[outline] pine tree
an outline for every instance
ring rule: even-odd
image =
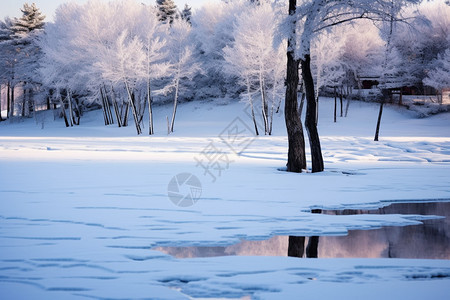
[[[167,22],[167,20],[170,24],[172,23],[174,19],[178,18],[178,12],[177,7],[173,0],[158,0],[156,1],[158,9],[159,10],[158,17],[161,22]]]
[[[44,22],[45,16],[40,12],[39,8],[37,8],[35,3],[29,4],[26,2],[21,10],[23,14],[22,17],[13,21],[12,32],[13,30],[13,38],[24,38],[28,37],[29,33],[35,30],[39,30],[43,28],[45,24]]]
[[[45,16],[40,12],[35,3],[31,4],[25,3],[22,9],[22,17],[14,19],[11,26],[12,36],[12,42],[14,46],[15,63],[12,84],[14,89],[14,81],[22,84],[23,91],[21,109],[22,111],[21,116],[29,115],[29,112],[33,110],[34,102],[34,93],[40,85],[37,73],[39,66],[39,61],[42,54],[40,48],[37,44],[38,37],[43,32]]]
[[[185,4],[185,6],[182,12],[181,13],[181,18],[187,22],[187,23],[191,24],[191,18],[192,14],[191,7],[187,4]]]

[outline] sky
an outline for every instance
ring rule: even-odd
[[[46,15],[46,21],[52,21],[54,12],[57,7],[62,3],[74,1],[72,2],[84,3],[88,0],[0,0],[0,19],[3,20],[6,16],[13,17],[20,17],[22,13],[20,10],[26,2],[30,3],[30,4],[34,2],[44,15]],[[211,1],[205,0],[174,0],[178,7],[182,9],[186,3],[195,9],[199,7],[203,4]],[[149,4],[157,2],[154,0],[140,0],[140,2]]]

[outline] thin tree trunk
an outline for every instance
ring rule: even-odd
[[[11,103],[11,115],[9,116],[14,117],[15,111],[15,87],[14,84],[11,88],[11,99],[10,97]]]
[[[129,99],[129,103],[130,103],[133,115],[135,122],[137,133],[138,135],[142,133],[142,130],[139,123],[138,118],[136,111],[136,109],[133,101],[133,97],[129,88],[128,84],[126,80],[124,80],[126,89],[128,94]]]
[[[304,251],[305,237],[301,236],[289,236],[288,251],[288,256],[291,257],[297,257],[302,258],[304,254]]]
[[[115,96],[114,90],[112,86],[111,89],[111,96],[113,104],[113,106],[115,113],[119,129],[121,126],[122,128],[122,120],[120,114],[120,113],[117,102]]]
[[[334,87],[334,123],[338,122],[337,121],[337,94],[336,87]]]
[[[128,126],[129,109],[129,108],[129,103],[128,101],[122,105],[122,110],[125,105],[125,109],[123,113],[123,126],[126,127]]]
[[[151,96],[151,92],[150,79],[148,79],[147,84],[147,98],[149,113],[149,135],[153,135],[154,134],[153,121],[152,102]]]
[[[10,90],[11,92],[10,86],[10,82],[8,82],[7,85],[7,120],[11,115],[11,103]]]
[[[110,124],[114,124],[114,119],[111,111],[111,107],[106,88],[107,87],[103,84],[104,95],[106,108],[106,112],[108,117],[109,123]]]
[[[62,114],[65,122],[66,127],[70,127],[67,117],[65,110],[65,105],[62,98],[62,95],[60,95],[59,100],[60,98],[60,102]]]
[[[266,98],[264,85],[264,81],[261,74],[260,75],[260,89],[262,105],[262,113],[265,129],[265,133],[266,135],[269,134],[268,117],[268,109],[267,102]]]
[[[179,82],[179,79],[177,79],[175,85],[175,90],[174,101],[173,112],[171,121],[170,126],[170,131],[169,133],[173,132],[174,128],[174,124],[176,113],[178,101]]]
[[[3,87],[0,83],[0,122],[3,121],[2,110],[2,89]]]
[[[26,106],[26,102],[27,90],[25,89],[23,89],[23,93],[22,108],[21,114],[22,118],[25,116]]]
[[[253,102],[250,92],[250,84],[249,79],[250,78],[246,77],[246,81],[247,89],[248,100],[250,104],[251,110],[252,119],[254,124],[255,129],[255,133],[258,137],[259,133],[255,116]]]
[[[304,139],[303,128],[298,111],[298,105],[297,92],[299,80],[299,60],[295,58],[296,41],[295,22],[294,20],[293,32],[288,40],[287,63],[286,88],[285,101],[285,117],[288,139],[288,152],[287,171],[300,173],[306,169],[305,140]],[[291,16],[295,15],[297,0],[289,0],[289,15]]]
[[[308,133],[310,145],[311,152],[312,168],[313,173],[317,172],[321,172],[324,170],[324,166],[320,142],[319,136],[316,124],[316,102],[314,92],[314,85],[313,78],[311,72],[310,60],[310,56],[308,53],[301,61],[303,80],[304,80],[306,96],[307,106],[305,125]]]
[[[343,93],[342,89],[344,88],[341,88],[340,99],[340,117],[343,117]]]
[[[384,99],[380,104],[379,112],[378,117],[376,128],[375,137],[374,136],[374,141],[379,141],[379,133],[381,122],[383,110],[384,103]]]
[[[109,121],[106,110],[106,106],[104,98],[103,89],[101,88],[100,87],[101,104],[104,118],[104,122],[106,126],[109,125]]]
[[[72,120],[74,125],[79,125],[80,123],[81,113],[78,104],[74,100],[71,95],[70,91],[68,89],[67,95],[70,105],[72,109]]]
[[[73,110],[72,103],[70,95],[70,91],[68,89],[67,91],[67,95],[66,97],[68,101],[69,111],[69,118],[70,126],[73,126]]]

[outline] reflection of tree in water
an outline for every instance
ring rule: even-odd
[[[288,256],[294,257],[298,257],[302,258],[304,254],[304,250],[305,238],[304,236],[289,236]],[[319,236],[312,236],[308,238],[308,243],[306,249],[306,258],[318,258],[318,252]],[[318,209],[315,209],[311,212],[318,214],[322,213],[322,210]]]
[[[362,214],[393,214],[436,215],[445,216],[446,219],[424,221],[424,225],[397,227],[387,227],[375,230],[350,230],[348,236],[321,236],[319,248],[319,237],[275,236],[265,241],[252,241],[244,240],[237,244],[221,247],[164,247],[152,248],[180,258],[185,257],[198,257],[232,255],[262,255],[267,256],[271,255],[301,257],[320,257],[324,258],[337,257],[385,258],[389,257],[398,258],[419,258],[450,259],[450,206],[450,202],[442,202],[438,203],[415,203],[411,204],[403,203],[396,204],[377,210],[359,210],[323,211],[323,213],[335,215]],[[314,210],[313,213],[320,213]]]
[[[358,230],[349,231],[348,236],[340,237],[325,237],[321,239],[321,246],[319,250],[320,257],[363,257],[374,258],[378,257],[389,258],[419,258],[450,259],[450,251],[448,247],[450,243],[450,203],[441,202],[439,203],[401,203],[395,204],[376,210],[367,211],[363,210],[325,211],[326,214],[344,215],[353,214],[405,214],[436,215],[445,216],[446,220],[429,220],[423,221],[423,225],[399,227],[385,227],[381,229],[364,231]]]

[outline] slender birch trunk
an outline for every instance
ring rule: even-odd
[[[174,124],[176,113],[178,100],[179,84],[179,75],[177,79],[176,78],[175,87],[174,104],[172,117],[170,125],[170,132],[173,132],[174,128]]]
[[[120,114],[120,113],[116,99],[113,87],[111,87],[111,97],[113,105],[114,110],[116,117],[119,129],[121,126],[122,128],[122,120]]]
[[[248,76],[246,76],[246,80],[247,90],[248,100],[251,108],[251,112],[252,118],[254,125],[255,129],[255,133],[258,137],[259,133],[258,128],[255,116],[254,109],[253,100],[251,96],[250,89],[250,82]]]
[[[125,79],[124,81],[127,92],[133,115],[135,122],[137,133],[138,135],[142,133],[142,130],[139,123],[138,118],[136,111],[135,105],[134,104],[132,95],[127,82]]]
[[[62,97],[61,93],[59,97],[60,102],[61,110],[65,123],[66,127],[70,127],[67,117],[65,110],[65,105],[62,98]]]

